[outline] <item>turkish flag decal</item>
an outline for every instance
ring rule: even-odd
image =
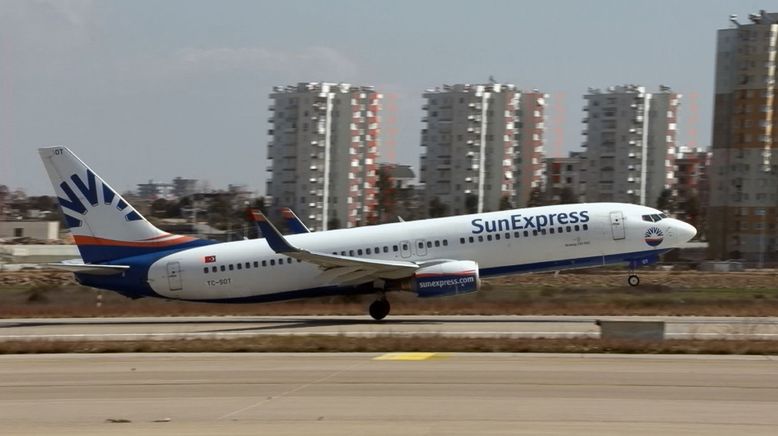
[[[204,262],[207,263],[211,263],[216,262],[216,257],[214,256],[205,256],[204,258]]]

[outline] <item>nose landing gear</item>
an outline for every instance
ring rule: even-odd
[[[385,318],[389,314],[391,307],[389,302],[385,297],[381,297],[369,305],[369,313],[372,318],[376,320],[381,320]]]
[[[639,285],[640,284],[640,280],[638,276],[633,272],[627,277],[627,282],[630,286],[635,287]]]

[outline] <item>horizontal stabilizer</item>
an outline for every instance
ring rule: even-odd
[[[75,273],[78,273],[94,275],[113,275],[120,274],[130,268],[128,265],[108,265],[92,264],[76,263],[62,262],[60,263],[48,263],[43,265],[51,268],[63,270]]]

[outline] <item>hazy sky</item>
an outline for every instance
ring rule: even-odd
[[[748,14],[771,5],[764,1],[465,1],[178,1],[0,0],[0,183],[36,194],[53,193],[35,148],[47,145],[67,145],[120,192],[147,180],[168,181],[176,176],[209,180],[213,188],[242,183],[262,194],[265,180],[269,95],[272,86],[307,81],[323,81],[373,85],[387,96],[385,119],[396,118],[395,150],[378,150],[386,156],[419,167],[422,91],[446,83],[484,83],[492,76],[498,81],[551,93],[547,135],[547,153],[558,156],[581,146],[583,95],[587,89],[635,82],[654,90],[663,83],[683,94],[679,137],[683,143],[707,146],[710,140],[716,29],[727,27],[729,14],[736,13],[744,23]]]

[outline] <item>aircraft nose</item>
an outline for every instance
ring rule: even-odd
[[[685,222],[679,220],[675,220],[673,227],[673,229],[677,236],[678,240],[683,242],[687,242],[696,236],[697,232],[695,227]]]

